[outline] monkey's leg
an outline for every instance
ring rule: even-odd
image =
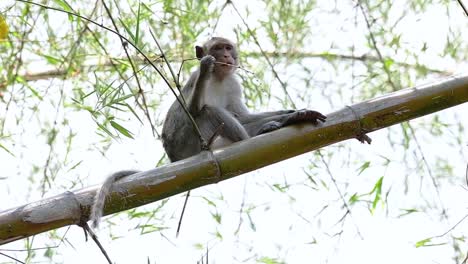
[[[205,105],[201,110],[199,115],[196,119],[204,137],[207,138],[211,137],[218,129],[222,124],[223,126],[219,133],[220,135],[234,142],[244,140],[249,138],[249,135],[245,129],[239,121],[228,111],[222,108],[211,106]]]
[[[249,122],[242,122],[242,124],[249,134],[250,136],[254,136],[265,133],[273,131],[285,126],[285,124],[291,116],[291,113],[287,114],[283,114],[271,116],[263,117],[263,118],[259,115],[256,116],[256,119],[252,118],[252,116],[248,119],[242,119]]]
[[[269,121],[261,126],[256,133],[256,135],[258,135],[270,132],[278,129],[282,127],[283,126],[280,122],[276,121]]]
[[[286,125],[302,122],[310,122],[317,123],[317,120],[324,122],[327,117],[317,111],[302,109],[304,110],[283,110],[270,112],[258,113],[251,114],[249,113],[238,117],[239,120],[244,126],[253,123],[261,122],[263,120],[264,122],[273,121],[277,121]]]
[[[271,117],[294,113],[297,110],[278,110],[280,111],[276,111],[257,113],[247,113],[239,116],[238,119],[242,124],[247,124],[253,122],[255,122],[259,120]]]
[[[261,118],[261,115],[256,115],[257,119],[251,116],[248,118],[240,118],[240,120],[243,120],[242,124],[251,136],[254,136],[272,131],[288,125],[304,122],[311,122],[316,125],[320,119],[323,123],[327,117],[316,111],[308,110],[300,110],[292,112],[286,110],[286,113],[278,115]]]

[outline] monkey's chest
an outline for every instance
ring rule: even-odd
[[[199,103],[203,104],[199,107],[202,107],[205,105],[214,106],[222,108],[226,108],[229,103],[229,96],[228,91],[225,91],[224,87],[220,85],[211,85],[206,88],[203,94],[203,100]]]

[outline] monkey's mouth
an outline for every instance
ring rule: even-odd
[[[229,61],[220,61],[220,66],[223,67],[235,67],[234,63]]]
[[[230,68],[235,67],[235,65],[231,63],[227,63],[225,62],[220,65],[225,68]]]

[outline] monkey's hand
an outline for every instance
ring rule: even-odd
[[[214,64],[216,60],[212,55],[205,55],[200,61],[200,75],[202,75],[213,71]]]
[[[305,122],[310,122],[314,124],[314,125],[318,124],[318,121],[325,122],[327,117],[322,114],[319,112],[311,110],[301,109],[303,110],[294,111],[296,112],[292,113],[286,121],[284,125],[288,125],[296,123]]]

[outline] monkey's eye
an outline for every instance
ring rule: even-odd
[[[228,45],[226,46],[226,50],[231,51],[232,50],[232,46]]]
[[[214,46],[214,50],[217,50],[218,51],[223,49],[223,46],[219,45],[215,45],[217,46]]]

